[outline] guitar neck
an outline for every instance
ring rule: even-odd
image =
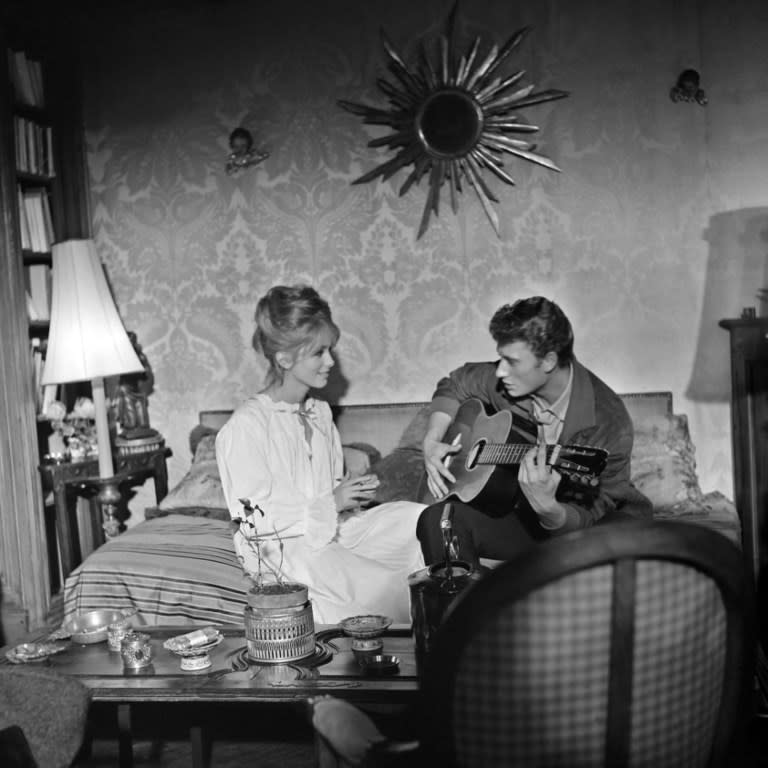
[[[521,463],[526,453],[534,446],[528,443],[517,444],[497,443],[485,443],[479,453],[475,460],[474,464],[491,465],[512,465]],[[546,457],[549,459],[557,446],[553,445],[546,445]]]

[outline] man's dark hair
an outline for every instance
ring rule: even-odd
[[[558,357],[558,366],[565,367],[572,361],[574,336],[570,322],[558,305],[545,297],[536,296],[514,302],[500,307],[494,314],[490,322],[489,330],[497,345],[504,345],[517,341],[527,342],[535,356],[540,359],[550,352],[555,352]]]

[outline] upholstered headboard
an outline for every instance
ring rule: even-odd
[[[367,443],[376,447],[385,456],[403,442],[404,432],[424,406],[426,402],[408,402],[404,403],[387,403],[339,405],[333,407],[336,423],[344,443]],[[621,396],[635,425],[648,425],[657,421],[664,422],[672,416],[672,392],[649,392],[645,393],[628,393]],[[232,410],[206,410],[199,413],[200,425],[218,430],[231,415]]]
[[[732,503],[720,493],[703,494],[699,485],[695,462],[695,449],[690,437],[686,415],[674,413],[672,393],[664,391],[628,393],[620,395],[634,424],[635,436],[631,460],[632,482],[654,503],[654,517],[661,519],[681,518],[711,521],[713,525],[720,525],[735,541],[739,540],[738,516]],[[373,448],[382,459],[374,459],[372,468],[382,480],[380,488],[381,501],[403,498],[418,498],[417,487],[423,480],[423,460],[420,449],[428,417],[425,402],[342,405],[333,408],[338,428],[347,453],[364,450],[364,444]],[[200,424],[194,428],[200,440],[207,440],[198,452],[193,446],[193,467],[176,489],[193,489],[193,493],[170,493],[161,506],[168,509],[184,506],[197,508],[203,504],[198,498],[203,490],[221,492],[211,432],[219,429],[231,415],[231,410],[202,410],[199,415]],[[226,506],[221,497],[215,504],[217,508]],[[194,485],[202,477],[206,482]]]

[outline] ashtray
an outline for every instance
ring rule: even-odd
[[[189,671],[196,671],[209,668],[212,663],[208,652],[223,642],[224,636],[220,633],[215,639],[205,644],[184,649],[178,649],[173,642],[174,638],[165,641],[163,647],[180,657],[180,666],[182,670]]]
[[[24,643],[14,647],[6,652],[6,657],[9,662],[17,664],[39,662],[46,660],[50,656],[67,649],[68,643],[39,642],[41,643]]]
[[[360,659],[359,663],[364,673],[368,675],[379,676],[393,675],[397,673],[399,669],[400,658],[394,655],[385,654],[383,655],[373,655]]]
[[[345,635],[355,638],[370,638],[375,637],[383,633],[393,622],[391,618],[381,615],[360,615],[343,619],[339,624]]]

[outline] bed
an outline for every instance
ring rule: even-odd
[[[75,613],[107,607],[136,611],[144,625],[241,624],[249,583],[236,559],[215,456],[215,435],[232,411],[201,411],[199,422],[190,432],[191,465],[187,473],[158,506],[146,510],[145,520],[96,549],[66,580],[64,591],[65,619]],[[737,544],[741,541],[739,518],[732,502],[718,492],[703,494],[699,486],[686,416],[673,413],[671,392],[654,392],[621,395],[635,424],[635,445],[632,458],[632,480],[653,502],[655,520],[682,520],[714,528]],[[375,471],[381,480],[377,501],[417,498],[423,474],[420,446],[427,419],[425,402],[342,406],[335,409],[335,416],[344,446],[345,462],[352,473]]]

